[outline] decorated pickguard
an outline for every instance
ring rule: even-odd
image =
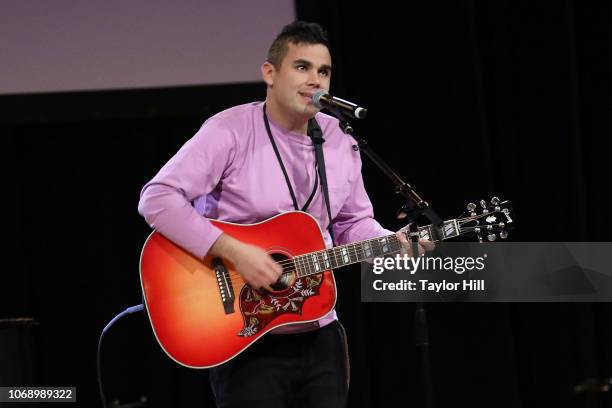
[[[246,285],[242,289],[240,295],[240,309],[243,317],[244,327],[237,335],[244,337],[250,337],[260,332],[272,321],[279,316],[287,313],[302,314],[302,307],[305,301],[310,297],[318,295],[320,287],[323,281],[323,273],[296,279],[293,285],[282,291],[271,293],[267,292],[263,293],[257,291]]]

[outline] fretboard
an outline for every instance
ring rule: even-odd
[[[371,239],[335,247],[294,257],[293,260],[297,274],[300,277],[314,274],[344,266],[364,261],[372,258],[384,256],[399,252],[401,248],[401,244],[396,235],[393,234],[385,236]],[[432,225],[425,226],[418,229],[418,234],[420,238],[436,241],[451,238],[460,235],[459,227],[456,220],[444,221],[443,227],[438,232],[438,239],[434,239],[435,234]]]

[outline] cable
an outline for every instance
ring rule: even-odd
[[[103,338],[105,334],[115,322],[121,318],[126,315],[135,313],[144,310],[144,304],[140,304],[135,306],[129,307],[114,317],[103,329],[100,336],[98,344],[97,353],[97,377],[100,395],[103,407],[105,408],[107,407],[102,385],[101,374],[101,346]]]

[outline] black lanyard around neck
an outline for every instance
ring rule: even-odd
[[[272,135],[270,127],[268,118],[266,112],[266,106],[264,103],[263,108],[263,114],[265,126],[271,143],[280,166],[284,175],[285,180],[288,187],[289,192],[291,196],[293,204],[295,210],[298,211],[299,209],[296,196],[293,189],[281,156],[277,146]],[[315,172],[315,180],[313,189],[308,199],[300,211],[306,211],[315,196],[318,184],[318,172]]]
[[[321,181],[321,188],[323,192],[329,221],[329,231],[333,246],[335,246],[335,242],[332,225],[332,221],[330,204],[325,167],[325,163],[322,145],[324,141],[321,130],[315,119],[311,118],[308,124],[308,135],[313,142],[315,150],[315,158],[317,170],[315,173],[315,181],[313,191],[301,211],[306,211],[315,195],[318,183],[319,173]],[[264,102],[263,109],[263,113],[264,121],[268,135],[285,178],[293,203],[295,210],[299,210],[296,198],[283,162],[272,134],[266,112],[266,105]]]

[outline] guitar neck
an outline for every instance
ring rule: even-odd
[[[364,261],[371,258],[383,256],[399,252],[401,248],[401,244],[396,235],[392,234],[386,236],[370,239],[297,256],[293,259],[298,276],[301,277],[319,273],[328,270]],[[442,228],[438,230],[438,234],[434,234],[434,226],[430,225],[419,227],[417,233],[420,238],[426,239],[432,241],[438,241],[458,236],[461,232],[457,220],[453,220],[445,221]]]

